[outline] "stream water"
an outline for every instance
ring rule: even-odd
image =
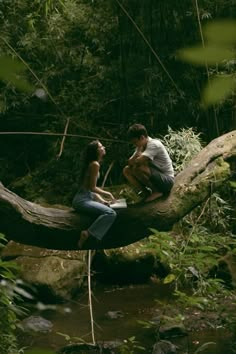
[[[138,320],[147,321],[157,316],[157,307],[160,312],[160,303],[157,304],[156,300],[161,301],[164,310],[165,304],[170,301],[169,296],[164,286],[153,284],[116,287],[109,286],[105,287],[96,287],[93,292],[93,312],[95,337],[96,341],[105,341],[124,340],[134,335],[139,344],[148,349],[144,353],[151,353],[151,347],[155,342],[154,331],[143,327],[137,322]],[[47,310],[34,312],[34,315],[41,316],[53,323],[52,331],[48,333],[31,336],[27,335],[21,336],[21,345],[33,348],[51,349],[55,351],[66,344],[65,338],[57,333],[59,332],[72,337],[82,338],[87,342],[92,342],[91,335],[90,314],[88,304],[88,294],[83,294],[75,301],[65,304],[56,305],[56,309]],[[178,353],[194,353],[204,343],[209,342],[213,342],[204,353],[213,354],[231,354],[235,353],[232,349],[232,342],[236,340],[234,336],[221,328],[215,329],[191,332],[187,336],[172,338],[171,341],[178,346]],[[118,318],[113,319],[107,316],[109,311],[118,311]]]

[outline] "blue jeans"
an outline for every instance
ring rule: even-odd
[[[89,234],[98,239],[101,240],[110,228],[114,222],[116,217],[116,212],[112,208],[94,200],[96,195],[92,192],[87,190],[81,190],[75,194],[72,204],[73,208],[77,211],[84,212],[91,215],[98,216],[97,218],[88,229]]]

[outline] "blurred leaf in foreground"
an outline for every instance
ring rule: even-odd
[[[26,69],[25,65],[18,60],[7,56],[4,56],[0,57],[0,80],[4,81],[8,83],[9,83],[18,89],[22,91],[28,92],[32,92],[33,91],[33,87],[23,76],[24,72]]]
[[[204,38],[209,42],[217,44],[223,46],[225,45],[228,46],[232,44],[236,44],[236,21],[228,20],[222,20],[218,21],[214,21],[207,24],[204,28]]]
[[[195,46],[197,47],[194,47],[183,49],[178,52],[179,57],[183,60],[191,63],[197,65],[211,64],[215,65],[216,63],[220,64],[219,63],[225,60],[230,60],[234,58],[235,56],[233,51],[227,48],[224,48],[213,46],[204,47],[200,46]]]
[[[231,94],[233,93],[236,88],[236,80],[234,76],[225,76],[221,75],[223,76],[218,76],[213,78],[207,85],[204,89],[202,95],[202,103],[204,106],[208,106],[214,104],[219,103]]]

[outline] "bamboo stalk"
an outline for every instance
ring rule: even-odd
[[[95,346],[95,341],[94,326],[93,311],[92,302],[92,298],[91,293],[92,295],[91,288],[91,250],[89,250],[88,253],[88,294],[89,304],[90,318],[91,328],[92,342]]]

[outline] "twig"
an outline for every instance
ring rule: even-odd
[[[103,180],[101,187],[103,188],[106,182],[108,176],[111,170],[114,165],[114,161],[115,163],[114,159],[109,166],[109,168],[108,168]]]
[[[66,136],[70,120],[70,118],[67,118],[67,121],[65,127],[63,136],[62,141],[60,146],[60,150],[58,155],[57,158],[58,159],[61,157],[63,150]]]
[[[186,243],[182,253],[184,254],[189,243],[193,233],[195,231],[197,223],[198,223],[204,213],[208,203],[209,203],[210,199],[210,196],[206,201],[202,209],[200,214],[197,219],[195,223],[195,225],[193,225],[192,229],[189,235]]]
[[[55,136],[59,136],[74,137],[78,137],[86,139],[91,139],[95,140],[99,139],[100,140],[114,142],[121,143],[125,143],[127,144],[128,142],[123,140],[106,138],[93,136],[89,136],[74,134],[57,133],[41,132],[24,132],[26,131],[16,132],[13,131],[9,132],[0,132],[0,135],[40,135]]]

